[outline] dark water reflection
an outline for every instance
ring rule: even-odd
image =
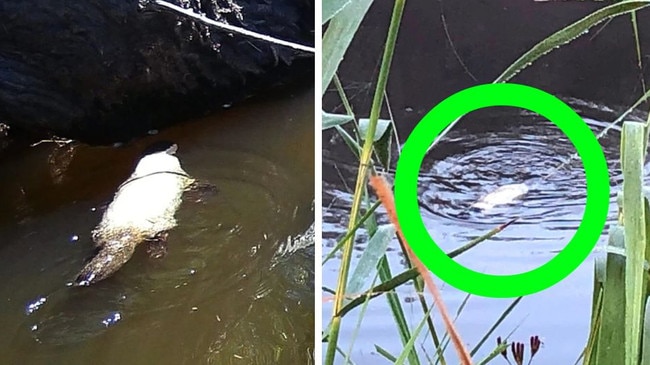
[[[422,217],[431,235],[442,248],[449,251],[514,218],[520,219],[495,237],[457,258],[458,262],[477,271],[504,275],[528,271],[545,263],[567,244],[579,225],[585,206],[585,181],[581,162],[577,159],[549,176],[576,151],[555,125],[538,116],[505,109],[490,109],[468,115],[426,157],[421,169],[419,188]],[[540,335],[545,345],[535,359],[540,363],[573,363],[586,344],[591,308],[593,277],[593,258],[600,253],[594,252],[573,274],[552,288],[525,298],[500,327],[475,359],[486,357],[498,336],[504,337],[515,330],[512,340],[527,342],[530,335]],[[345,230],[351,197],[345,186],[353,186],[354,174],[350,174],[351,162],[342,159],[331,158],[325,162],[324,171],[339,171],[326,176],[327,182],[324,186],[324,256],[328,253]],[[402,349],[391,312],[384,299],[376,299],[369,307],[356,340],[352,359],[360,363],[379,361],[380,356],[374,352],[375,344],[397,355]],[[476,344],[511,301],[471,297],[457,321],[463,340],[471,347]],[[489,211],[477,211],[469,209],[482,195],[500,186],[524,182],[531,188],[523,201]],[[608,160],[612,190],[609,221],[615,220],[615,196],[620,187],[619,145],[620,129],[613,128],[600,142]],[[417,296],[411,285],[399,289],[410,325],[414,328],[422,317],[420,304],[411,300]],[[440,282],[449,309],[455,313],[467,295]],[[388,258],[395,275],[406,266],[395,240],[389,247]],[[326,264],[323,272],[324,286],[335,288],[339,261],[333,260]],[[351,338],[356,322],[353,314],[344,321],[342,347],[347,348],[345,342]],[[608,123],[584,117],[595,133],[600,132]],[[433,355],[431,338],[424,338],[415,346]],[[363,233],[357,237],[357,249],[362,250],[368,237]],[[322,309],[325,323],[331,314],[331,302]],[[336,143],[324,148],[340,149]],[[449,351],[450,360],[455,354]]]
[[[51,364],[121,363],[130,364],[232,364],[312,363],[310,350],[313,346],[313,250],[300,251],[272,266],[279,241],[306,230],[313,220],[313,92],[309,90],[290,95],[252,102],[204,119],[174,127],[158,135],[118,148],[80,146],[55,150],[52,144],[40,145],[23,153],[4,157],[0,162],[0,200],[6,204],[0,212],[0,277],[4,281],[0,291],[0,363]],[[170,235],[167,257],[155,261],[138,249],[132,259],[112,278],[90,288],[74,289],[66,287],[92,250],[89,233],[101,216],[101,206],[108,202],[119,183],[128,176],[140,151],[151,142],[160,139],[174,140],[179,146],[178,156],[187,173],[218,186],[218,193],[199,202],[184,202],[177,215],[179,225]]]
[[[583,215],[586,198],[586,184],[581,160],[568,160],[575,151],[571,143],[556,126],[539,116],[513,111],[509,117],[502,112],[495,116],[469,115],[426,157],[419,185],[422,211],[432,236],[445,250],[450,250],[516,217],[517,221],[487,243],[458,259],[475,270],[503,274],[521,272],[521,267],[499,263],[491,264],[487,257],[499,255],[513,247],[529,251],[548,250],[550,254],[563,247],[575,232]],[[484,195],[503,185],[525,183],[530,189],[522,201],[482,211],[472,210],[470,206]],[[615,217],[615,196],[621,179],[619,165],[618,129],[614,129],[599,140],[608,159],[612,187],[610,217]],[[586,121],[597,134],[604,128],[605,124],[586,117]]]

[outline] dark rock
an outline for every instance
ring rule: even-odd
[[[55,2],[44,0],[0,2],[0,120],[13,128],[39,135],[53,135],[94,143],[109,143],[126,140],[181,120],[201,115],[250,96],[272,86],[285,85],[300,79],[313,80],[313,55],[207,27],[192,19],[149,3],[144,5],[137,1],[93,0],[74,2]],[[235,0],[240,10],[229,0],[175,0],[170,2],[199,9],[210,17],[237,26],[285,40],[313,46],[314,8],[312,0]]]

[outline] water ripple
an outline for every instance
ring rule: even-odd
[[[586,182],[581,162],[577,159],[566,163],[575,150],[572,144],[557,127],[544,119],[534,115],[528,115],[506,123],[502,122],[492,128],[483,126],[479,131],[472,130],[472,126],[455,130],[434,149],[424,160],[419,181],[422,212],[437,222],[441,219],[451,222],[467,222],[478,227],[495,226],[515,217],[519,218],[518,224],[538,224],[543,230],[576,229],[580,221],[586,201]],[[503,185],[523,183],[528,185],[530,190],[522,200],[511,205],[499,207],[489,211],[471,210],[471,206],[484,195]],[[620,171],[616,169],[618,162],[618,137],[616,132],[601,141],[610,169],[614,186],[620,181]],[[599,124],[585,120],[595,129],[601,128]]]

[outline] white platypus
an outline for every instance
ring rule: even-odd
[[[472,208],[483,210],[489,210],[497,206],[510,204],[521,198],[527,194],[529,190],[528,186],[525,184],[511,184],[502,186],[482,197],[477,202],[472,205]]]
[[[112,275],[131,258],[137,245],[145,241],[154,242],[164,242],[167,232],[176,226],[175,214],[180,205],[183,192],[189,189],[195,182],[181,167],[179,159],[174,155],[178,146],[165,141],[151,146],[144,156],[139,161],[133,173],[119,188],[97,227],[92,232],[92,238],[97,249],[97,253],[84,267],[78,275],[74,283],[75,286],[88,286]]]

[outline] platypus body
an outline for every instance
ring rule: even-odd
[[[478,201],[472,205],[472,208],[483,210],[489,210],[497,206],[510,204],[521,198],[527,194],[529,190],[528,186],[525,184],[511,184],[502,186],[484,196]]]
[[[102,220],[92,232],[92,238],[97,249],[97,253],[84,267],[78,275],[74,283],[75,286],[87,286],[107,278],[116,272],[132,257],[136,246],[145,241],[164,241],[167,231],[175,227],[177,223],[174,216],[181,203],[183,192],[195,182],[182,168],[175,154],[177,148],[175,144],[167,143],[162,145],[155,145],[139,160],[133,173],[119,188],[103,215]]]

